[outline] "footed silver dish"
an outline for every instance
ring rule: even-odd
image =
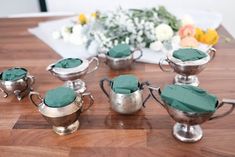
[[[166,59],[161,59],[159,63],[159,65],[160,69],[164,72],[176,72],[177,74],[174,79],[174,83],[177,84],[185,84],[189,85],[198,86],[199,85],[199,81],[197,76],[195,76],[205,69],[208,63],[214,59],[216,54],[216,50],[214,48],[210,48],[205,54],[207,55],[206,57],[199,60],[193,61],[186,61],[184,62],[178,59],[173,57],[173,52],[168,54]],[[163,62],[167,62],[171,68],[172,69],[166,68],[163,64]]]
[[[217,101],[216,105],[216,109],[215,112],[205,112],[201,113],[191,112],[184,112],[179,110],[172,107],[168,104],[155,96],[154,91],[156,91],[160,97],[161,93],[161,92],[160,88],[157,88],[149,86],[150,92],[153,98],[164,107],[172,119],[176,121],[176,123],[173,128],[172,132],[174,137],[180,141],[185,142],[191,143],[192,142],[196,142],[200,140],[203,136],[203,131],[199,124],[201,124],[207,121],[215,120],[216,119],[221,118],[229,114],[234,110],[235,106],[235,99],[223,99],[221,102]],[[226,104],[231,106],[229,110],[222,113],[218,115],[214,115],[217,110],[224,106]]]
[[[94,57],[91,60],[81,59],[82,60],[82,64],[77,67],[71,68],[62,68],[54,67],[54,65],[64,59],[62,59],[48,66],[47,69],[52,74],[62,81],[65,81],[65,86],[72,88],[75,91],[81,93],[85,92],[86,88],[86,85],[84,81],[80,79],[83,79],[85,75],[93,72],[98,69],[99,63],[99,62],[98,58]],[[89,68],[92,62],[94,62],[95,60],[96,64],[93,68],[94,69],[89,70]]]

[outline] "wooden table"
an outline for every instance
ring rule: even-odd
[[[19,102],[15,97],[0,98],[0,156],[25,156],[46,156],[50,157],[59,156],[110,156],[115,157],[136,156],[176,156],[180,157],[185,156],[235,156],[235,112],[224,118],[208,122],[202,125],[204,132],[204,136],[202,140],[193,144],[186,144],[175,140],[171,133],[174,122],[163,108],[152,99],[148,102],[147,106],[137,113],[131,116],[125,116],[119,115],[111,110],[107,99],[99,88],[98,81],[105,76],[110,78],[122,74],[130,73],[138,76],[141,81],[147,80],[156,85],[163,86],[171,83],[175,74],[163,73],[157,65],[150,64],[136,63],[134,68],[130,71],[112,71],[102,62],[99,68],[96,72],[86,76],[85,80],[88,86],[88,91],[92,92],[95,99],[95,104],[90,110],[82,114],[80,121],[81,125],[79,129],[76,133],[66,136],[59,136],[52,131],[51,127],[42,117],[35,106],[31,104],[28,97]],[[36,77],[36,82],[34,89],[42,94],[48,90],[64,84],[45,70],[48,65],[61,57],[45,44],[27,31],[27,28],[36,26],[38,22],[45,21],[53,18],[46,18],[8,19],[0,19],[0,71],[10,67],[20,66],[28,69],[30,73]],[[217,56],[199,76],[201,82],[200,86],[221,98],[235,98],[235,41],[223,27],[219,27],[220,36],[226,36],[230,38],[232,42],[226,43],[222,37],[217,47]],[[224,111],[227,107],[218,111],[218,113]]]

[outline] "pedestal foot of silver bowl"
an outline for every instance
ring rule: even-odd
[[[65,86],[71,88],[75,91],[79,93],[84,93],[86,90],[86,85],[84,81],[78,79],[78,80],[71,81],[67,81],[65,84]]]
[[[176,123],[173,128],[173,133],[174,137],[180,141],[185,142],[186,142],[190,143],[199,141],[203,136],[203,132],[200,126],[201,125],[188,125],[180,123]]]
[[[53,126],[53,128],[54,132],[60,135],[67,135],[72,133],[76,131],[79,127],[79,121],[78,120],[76,121],[70,125],[65,127],[61,126],[55,127],[57,126]]]
[[[182,85],[186,85],[199,86],[199,81],[197,77],[198,76],[185,76],[177,74],[175,77],[174,82],[176,84]]]

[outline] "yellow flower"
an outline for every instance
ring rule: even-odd
[[[219,38],[219,36],[217,32],[215,31],[217,30],[212,29],[208,29],[204,36],[203,42],[209,45],[214,45],[218,42]]]
[[[90,15],[94,18],[98,17],[97,16],[96,12],[94,12]]]
[[[202,39],[204,35],[204,32],[201,30],[203,29],[197,28],[195,30],[195,38],[200,42],[202,42]]]
[[[218,42],[219,38],[219,36],[216,30],[212,29],[209,29],[205,32],[201,30],[203,29],[197,28],[196,29],[195,38],[200,42],[210,45],[214,45]]]
[[[80,14],[78,17],[78,22],[82,25],[86,24],[87,22],[88,24],[88,20],[86,16],[84,15],[86,14]]]

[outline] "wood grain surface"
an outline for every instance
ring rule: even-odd
[[[100,89],[98,83],[101,78],[106,77],[111,78],[118,75],[130,73],[136,75],[141,81],[148,80],[154,85],[162,87],[167,84],[171,84],[175,74],[163,73],[157,65],[151,64],[135,63],[133,70],[115,71],[110,70],[101,60],[100,68],[93,73],[86,76],[85,78],[88,88],[95,98],[95,103],[91,109],[81,115],[80,120],[81,125],[78,131],[70,135],[64,136],[59,136],[52,131],[51,127],[42,117],[35,106],[31,104],[28,98],[24,98],[20,103],[15,97],[11,96],[7,98],[0,98],[0,157],[16,156],[19,157],[52,157],[56,156],[67,157],[77,156],[81,157],[91,156],[118,157],[135,156],[133,157],[153,156],[164,157],[169,156],[186,157],[190,156],[203,157],[217,157],[221,156],[226,157],[235,156],[235,112],[226,117],[213,121],[207,122],[202,125],[204,136],[202,140],[193,144],[188,144],[182,143],[174,139],[172,135],[172,129],[174,122],[163,108],[152,99],[147,104],[140,112],[130,116],[119,115],[111,110],[107,99]],[[27,68],[32,76],[36,76],[36,83],[33,89],[44,95],[46,91],[55,87],[64,84],[45,70],[48,65],[61,58],[61,57],[45,44],[27,31],[28,28],[37,26],[38,22],[50,20],[55,18],[44,17],[42,18],[20,18],[0,19],[0,71],[10,67],[18,66]],[[216,47],[217,51],[217,56],[199,76],[201,87],[216,95],[220,98],[235,98],[235,41],[223,27],[219,27],[220,36],[228,36],[231,40],[228,44],[223,37],[222,37]],[[218,113],[225,111],[228,107],[223,107]],[[148,94],[146,89],[144,95]]]

